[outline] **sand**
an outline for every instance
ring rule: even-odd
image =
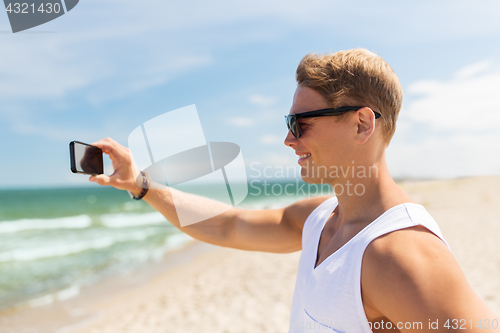
[[[180,254],[185,263],[166,269],[159,269],[127,278],[120,277],[90,289],[75,299],[47,307],[0,315],[3,332],[111,333],[118,332],[150,333],[161,332],[197,332],[210,333],[239,332],[287,332],[289,315],[298,261],[300,253],[284,254],[274,254],[242,251],[198,244],[185,251],[191,251],[190,255]],[[478,177],[444,181],[405,182],[400,185],[418,202],[424,205],[436,220],[472,287],[483,301],[498,315],[500,310],[500,177]]]

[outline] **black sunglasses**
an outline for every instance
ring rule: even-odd
[[[343,114],[349,111],[357,111],[363,107],[351,106],[346,106],[344,107],[334,108],[330,108],[312,111],[296,114],[290,114],[285,116],[287,126],[295,138],[300,138],[302,133],[301,132],[298,120],[302,118],[307,118],[327,116],[338,116]],[[375,115],[375,119],[381,118],[381,114],[379,112],[373,111]]]

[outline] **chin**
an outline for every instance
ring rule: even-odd
[[[313,184],[324,185],[329,184],[329,182],[327,179],[321,178],[310,178],[302,177],[302,180],[307,183],[309,184]]]
[[[311,177],[311,176],[307,174],[307,170],[302,169],[301,172],[301,177],[303,181],[309,184],[330,184],[329,179],[316,177]]]
[[[307,183],[310,184],[329,184],[331,180],[326,177],[324,173],[320,175],[317,174],[317,170],[313,169],[315,166],[313,163],[312,165],[308,163],[304,166],[302,166],[300,171],[302,180]]]

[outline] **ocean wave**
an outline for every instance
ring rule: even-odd
[[[129,213],[111,214],[103,215],[100,217],[102,225],[103,225],[109,228],[121,228],[141,226],[146,225],[165,224],[169,224],[165,218],[161,213],[157,212],[153,212],[151,213],[145,213],[141,214],[137,213]]]
[[[26,249],[18,249],[0,253],[0,262],[7,262],[20,261],[24,262],[42,259],[65,256],[74,254],[89,250],[104,249],[120,242],[141,241],[158,232],[154,230],[142,230],[120,235],[112,235],[90,240],[84,241],[77,243],[69,243],[63,240],[58,243],[48,245],[42,248],[38,247],[34,247]]]
[[[80,293],[80,287],[76,285],[59,291],[55,293],[48,294],[44,296],[33,299],[27,302],[30,307],[34,307],[46,305],[53,303],[55,300],[62,301],[75,297]]]
[[[14,221],[8,221],[0,222],[0,234],[16,233],[17,232],[29,230],[54,229],[81,229],[89,227],[92,223],[92,221],[90,217],[86,215],[81,215],[77,216],[69,217],[50,219],[22,219]]]

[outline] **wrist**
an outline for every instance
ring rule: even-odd
[[[145,197],[148,192],[151,182],[149,175],[145,172],[141,171],[138,175],[136,179],[135,186],[133,189],[128,190],[128,192],[132,199],[139,200]]]
[[[139,194],[142,192],[142,188],[136,185],[133,189],[129,189],[128,192],[129,192],[135,196],[141,195]]]

